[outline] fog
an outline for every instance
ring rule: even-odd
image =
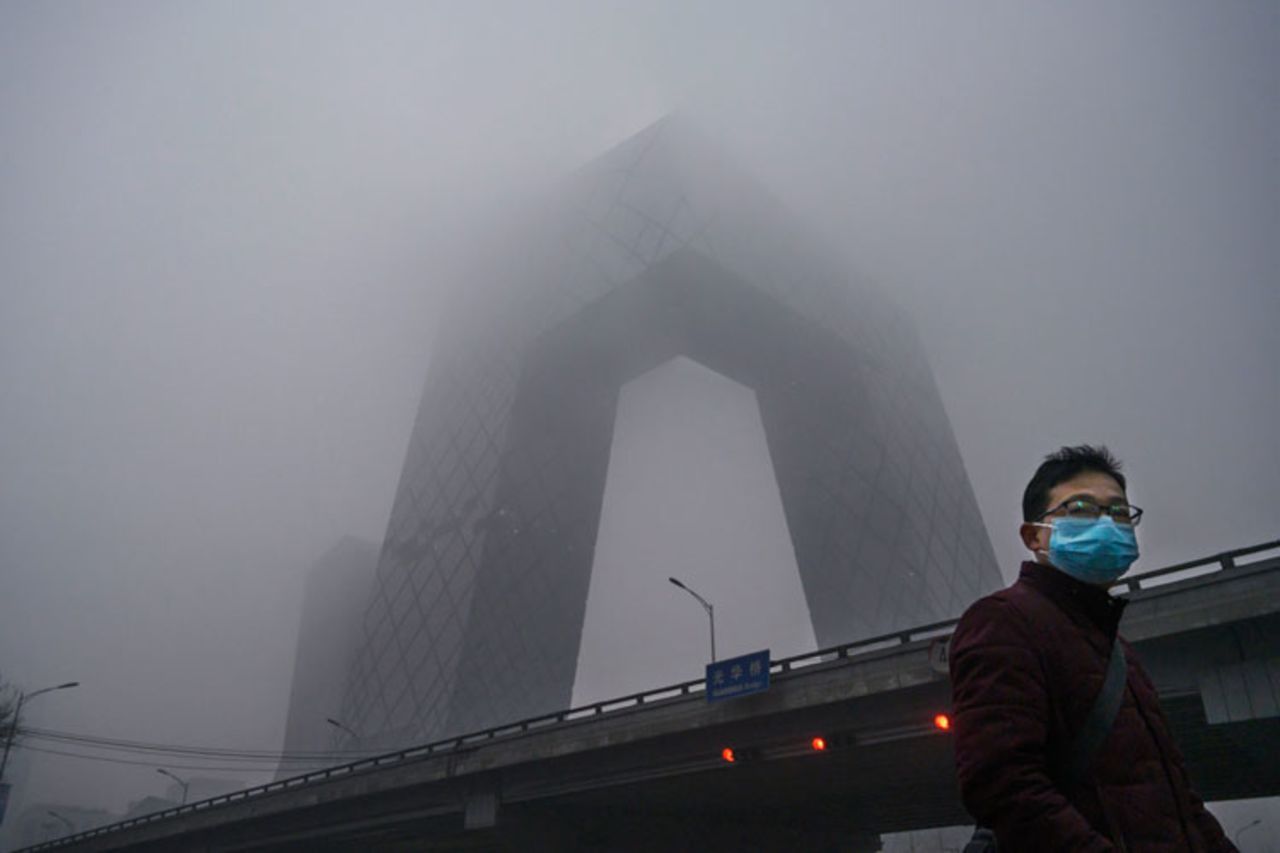
[[[485,223],[663,115],[678,109],[915,318],[1005,577],[1017,570],[1020,493],[1040,457],[1064,443],[1105,442],[1125,461],[1133,501],[1145,509],[1140,570],[1277,538],[1280,486],[1280,6],[1270,2],[686,4],[518,3],[0,3],[0,676],[28,690],[78,679],[81,687],[40,697],[27,708],[30,725],[117,738],[270,750],[281,744],[305,569],[346,533],[381,542],[445,295],[486,245]],[[116,810],[167,787],[152,763],[128,766],[18,750],[15,803],[45,801]],[[723,519],[745,511],[727,487],[696,533],[664,537],[664,560],[711,554]],[[606,490],[605,523],[656,497],[635,477],[635,494]],[[702,639],[696,602],[674,599],[653,618],[677,620]],[[601,545],[625,550],[635,531],[602,527]],[[660,450],[663,421],[635,445]],[[770,630],[799,632],[793,607]],[[264,771],[222,775],[259,782]]]
[[[620,396],[572,699],[575,707],[703,676],[703,664],[710,659],[710,624],[697,602],[668,584],[672,576],[709,598],[720,617],[715,629],[718,659],[770,648],[773,659],[815,650],[817,646],[754,391],[685,358],[677,358],[625,384]]]

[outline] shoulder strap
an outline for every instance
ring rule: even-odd
[[[1067,765],[1068,778],[1078,782],[1086,776],[1088,768],[1112,727],[1122,701],[1127,679],[1127,663],[1118,635],[1114,642],[1102,688],[1092,707],[1084,725],[1075,740]]]

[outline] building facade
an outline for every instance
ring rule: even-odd
[[[817,643],[824,646],[956,616],[970,601],[1000,585],[1000,574],[937,389],[909,318],[874,287],[847,272],[764,191],[682,120],[668,117],[571,175],[561,193],[507,224],[464,289],[460,289],[439,333],[382,550],[361,645],[348,682],[341,715],[373,745],[391,747],[452,735],[568,707],[572,690],[620,386],[671,359],[683,355],[754,390]]]
[[[315,768],[315,760],[292,760],[288,756],[329,751],[334,747],[336,728],[326,720],[340,716],[347,679],[356,651],[363,646],[363,613],[372,589],[379,552],[378,545],[347,535],[316,561],[309,571],[305,583],[283,749],[286,757],[281,761],[276,778],[287,778]],[[188,796],[193,801],[203,788],[198,789],[197,782],[211,783],[216,780],[192,780]],[[359,749],[359,743],[346,742],[346,749]],[[205,792],[205,797],[218,795]]]

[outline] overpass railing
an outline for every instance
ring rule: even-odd
[[[1257,545],[1225,552],[1212,556],[1146,572],[1120,581],[1116,586],[1112,587],[1113,592],[1119,589],[1129,593],[1193,577],[1207,575],[1236,568],[1238,559],[1270,551],[1280,551],[1280,539]]]
[[[50,849],[152,823],[326,781],[395,764],[451,753],[501,738],[522,735],[664,701],[690,696],[705,691],[704,679],[700,678],[496,726],[470,733],[314,771],[224,795],[159,811],[25,848],[26,852]],[[950,619],[772,661],[770,671],[781,675],[810,667],[949,635],[959,619]],[[1229,571],[1241,566],[1239,559],[1268,551],[1280,551],[1280,539],[1147,572],[1122,581],[1111,589],[1127,594],[1193,576]]]

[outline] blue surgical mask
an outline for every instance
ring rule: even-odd
[[[1113,582],[1126,572],[1139,554],[1133,526],[1116,524],[1110,516],[1104,515],[1096,519],[1062,517],[1054,518],[1051,525],[1051,532],[1048,559],[1057,568],[1070,576],[1086,583],[1099,585]]]

